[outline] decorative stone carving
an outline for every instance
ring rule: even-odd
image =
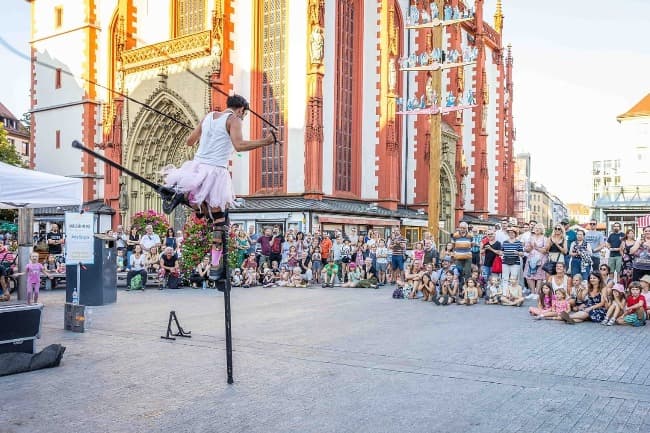
[[[323,60],[324,48],[324,44],[323,29],[319,26],[313,26],[310,37],[310,56],[312,64],[321,64]]]

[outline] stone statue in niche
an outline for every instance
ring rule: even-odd
[[[128,191],[126,177],[124,176],[120,176],[119,185],[119,206],[120,210],[128,210]]]
[[[212,68],[215,73],[220,74],[221,70],[222,50],[221,43],[217,41],[214,41],[212,47],[211,51],[212,61]]]
[[[430,8],[430,15],[432,20],[434,19],[438,19],[439,17],[439,10],[437,5],[435,1],[431,1],[429,6]]]
[[[434,104],[434,98],[435,92],[433,84],[433,77],[429,74],[425,84],[425,88],[426,100],[427,106],[433,106]]]
[[[388,88],[390,93],[394,93],[396,88],[397,78],[397,72],[396,61],[394,58],[390,58],[388,66],[389,66],[388,81]]]
[[[310,40],[310,56],[312,64],[318,64],[322,63],[324,50],[324,42],[323,31],[320,26],[314,26],[311,33]]]

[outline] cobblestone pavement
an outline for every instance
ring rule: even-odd
[[[302,432],[500,432],[650,432],[650,328],[606,327],[588,323],[569,326],[559,322],[529,320],[525,308],[486,306],[459,306],[439,307],[414,300],[392,300],[390,289],[342,289],[250,288],[232,292],[235,385],[226,385],[222,293],[188,289],[174,291],[118,292],[118,303],[93,309],[93,327],[82,335],[62,331],[64,291],[42,293],[46,305],[39,349],[54,342],[67,346],[61,367],[0,378],[0,432]],[[192,331],[192,339],[161,341],[171,309],[176,311],[183,327]]]

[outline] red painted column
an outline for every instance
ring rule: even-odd
[[[378,113],[380,117],[379,123],[377,155],[377,169],[375,174],[377,178],[378,203],[382,206],[391,209],[396,210],[401,200],[401,186],[399,181],[402,177],[401,168],[402,159],[401,154],[402,142],[401,126],[402,118],[397,116],[396,96],[402,95],[402,80],[404,73],[399,71],[402,52],[403,19],[398,2],[391,0],[388,5],[381,5],[379,10],[380,14],[380,37],[377,48],[380,53],[380,64],[378,72],[380,76]]]
[[[308,43],[307,50],[309,54],[307,60],[307,100],[305,118],[305,147],[304,184],[305,198],[321,200],[323,196],[323,143],[324,139],[323,130],[323,95],[322,86],[324,71],[323,63],[325,34],[324,21],[324,2],[320,0],[310,0],[308,17],[307,36]]]
[[[510,44],[507,49],[506,64],[506,82],[505,86],[507,97],[505,104],[506,115],[505,116],[505,125],[504,129],[506,134],[505,142],[509,152],[507,178],[507,187],[509,191],[514,191],[515,179],[515,159],[514,148],[515,132],[512,109],[513,105],[513,85],[512,76],[513,58]],[[514,215],[514,197],[510,196],[508,200],[507,205],[507,215]]]

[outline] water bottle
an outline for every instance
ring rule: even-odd
[[[77,288],[75,287],[72,294],[72,303],[75,305],[79,305],[79,293]]]

